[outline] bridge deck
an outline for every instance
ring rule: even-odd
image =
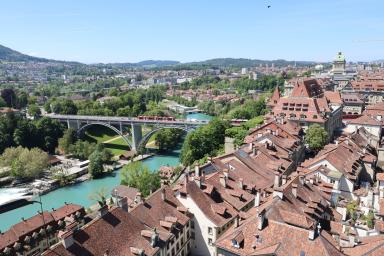
[[[96,122],[118,123],[127,124],[155,124],[178,125],[191,125],[196,126],[208,124],[209,120],[182,119],[177,119],[173,121],[161,120],[146,120],[140,119],[133,117],[105,116],[95,116],[73,115],[46,114],[46,116],[50,118],[59,120],[64,121],[73,121]]]

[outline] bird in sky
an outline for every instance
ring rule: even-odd
[[[267,8],[270,8],[271,6],[272,5],[268,5]]]

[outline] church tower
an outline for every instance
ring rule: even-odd
[[[343,74],[345,73],[346,61],[345,57],[342,52],[338,52],[338,53],[335,58],[333,62],[333,66],[332,71],[333,74]]]

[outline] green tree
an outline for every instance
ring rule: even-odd
[[[156,191],[160,186],[160,177],[158,172],[151,172],[148,167],[144,165],[141,162],[137,161],[124,166],[121,172],[121,184],[137,188],[141,192],[143,196],[148,196],[150,193],[150,191]]]
[[[76,134],[74,130],[70,128],[71,129],[68,129],[64,132],[63,137],[60,138],[58,142],[58,148],[64,152],[66,154],[70,153],[70,146],[76,142]]]
[[[305,137],[305,141],[308,145],[311,150],[318,151],[322,149],[325,145],[326,144],[328,139],[328,135],[324,128],[317,124],[314,124],[309,127],[306,132]]]
[[[99,150],[95,150],[89,157],[89,161],[88,172],[91,176],[92,178],[96,178],[100,176],[103,172],[104,170],[103,163],[102,154]]]
[[[34,105],[36,104],[32,104],[28,106],[28,114],[33,117],[36,118],[40,117],[41,113],[41,111],[39,107],[40,106]]]
[[[370,210],[367,214],[366,216],[365,214],[365,218],[368,228],[372,229],[373,227],[374,229],[374,223],[375,225],[374,221],[375,221],[374,213]]]
[[[73,154],[73,156],[82,160],[84,160],[88,159],[90,155],[94,152],[96,148],[96,144],[95,143],[91,143],[87,141],[77,140],[76,142],[69,147],[69,153]]]
[[[201,159],[207,155],[211,156],[215,156],[218,152],[224,145],[225,134],[225,130],[229,127],[229,122],[218,119],[214,119],[207,125],[199,128],[192,132],[188,134],[183,144],[181,152],[181,162],[185,165],[191,165],[195,161]]]
[[[27,149],[28,148],[17,147],[17,148],[12,147],[6,149],[0,158],[0,165],[4,167],[6,166],[11,167],[11,174],[16,177],[21,178],[33,178],[37,177],[47,168],[48,164],[48,154],[44,152],[37,148]]]
[[[45,117],[43,117],[37,121],[36,125],[38,132],[40,140],[40,144],[39,147],[45,151],[47,151],[53,153],[58,145],[58,138],[62,137],[63,133],[63,127],[58,121]]]
[[[184,133],[185,132],[179,129],[172,128],[170,129],[163,129],[157,132],[155,136],[155,143],[158,147],[160,151],[166,151],[174,149],[180,141]]]
[[[228,129],[226,129],[225,134],[228,137],[233,138],[235,139],[234,143],[237,145],[241,145],[243,142],[245,137],[248,133],[248,130],[243,128],[244,127],[232,127]]]
[[[13,138],[14,142],[16,145],[29,148],[35,147],[40,144],[39,143],[38,137],[39,135],[36,128],[35,124],[28,120],[24,119],[18,121],[17,128],[14,130],[13,134]]]

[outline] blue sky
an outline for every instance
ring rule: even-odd
[[[86,63],[105,62],[135,62],[148,59],[161,59],[185,61],[196,61],[221,57],[236,57],[260,59],[274,59],[330,61],[339,50],[344,51],[348,60],[369,60],[384,59],[384,0],[378,0],[199,0],[120,0],[61,0],[2,0],[0,4],[0,44],[31,55],[56,59],[81,61]]]

